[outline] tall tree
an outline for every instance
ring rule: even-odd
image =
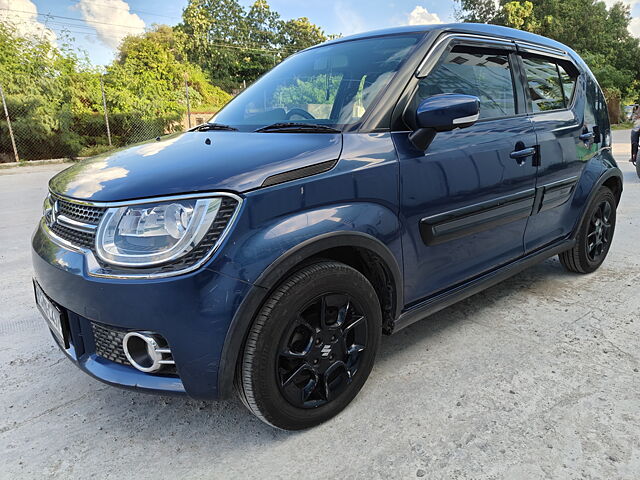
[[[292,53],[327,40],[321,29],[305,18],[283,21],[277,12],[273,11],[266,0],[256,0],[248,9],[244,9],[237,0],[190,0],[183,13],[182,23],[176,28],[184,34],[184,50],[189,60],[203,67],[210,75],[216,83],[229,91],[240,86],[245,82],[250,83]]]
[[[292,19],[282,23],[280,30],[280,42],[284,50],[288,53],[292,53],[296,51],[302,50],[323,42],[328,40],[321,28],[310,22],[307,17],[302,17],[297,19]]]
[[[620,91],[623,97],[633,97],[637,95],[640,82],[640,48],[638,40],[629,33],[628,26],[631,19],[629,7],[619,2],[608,8],[604,2],[595,0],[517,0],[513,1],[501,0],[497,6],[490,0],[457,0],[461,8],[457,11],[458,18],[464,21],[472,21],[497,24],[533,32],[562,42],[578,52],[587,62],[603,87]]]

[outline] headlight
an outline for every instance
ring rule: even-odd
[[[98,227],[96,238],[96,252],[99,258],[110,264],[127,267],[149,267],[173,261],[185,255],[196,247],[207,233],[215,219],[222,202],[220,197],[212,198],[186,199],[109,208],[105,213]]]

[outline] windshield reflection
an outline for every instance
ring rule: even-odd
[[[388,84],[423,34],[409,34],[348,41],[314,48],[292,56],[269,72],[237,97],[209,121],[230,125],[245,131],[254,130],[263,126],[279,122],[307,122],[339,128],[357,123],[371,106],[378,95]]]

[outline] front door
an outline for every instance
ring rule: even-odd
[[[457,45],[449,50],[431,73],[420,81],[409,111],[423,99],[440,93],[460,93],[474,95],[480,99],[480,120],[471,127],[438,134],[425,152],[418,152],[408,141],[408,132],[395,132],[393,136],[399,158],[400,180],[400,214],[404,225],[403,240],[405,282],[405,305],[414,304],[447,288],[463,282],[523,255],[523,240],[526,224],[534,203],[536,171],[533,155],[536,139],[530,118],[520,113],[522,107],[516,99],[521,98],[512,68],[516,60],[515,54],[508,49],[476,47],[467,45]]]

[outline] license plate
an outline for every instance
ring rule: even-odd
[[[34,282],[36,302],[37,306],[47,322],[47,324],[63,346],[67,346],[64,333],[62,313],[58,307],[51,302],[38,284]]]

